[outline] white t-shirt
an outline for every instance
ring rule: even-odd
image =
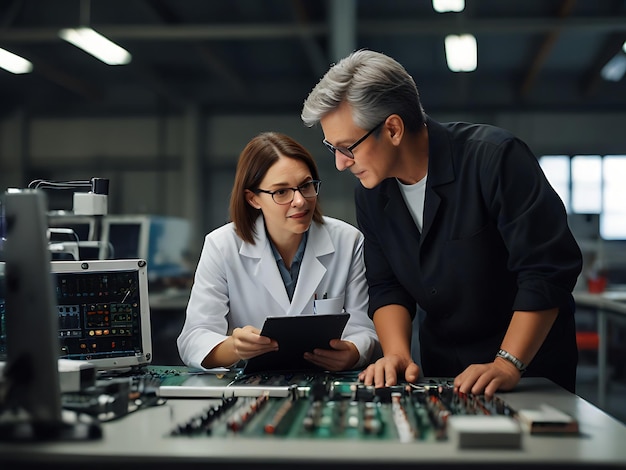
[[[413,219],[421,234],[423,222],[423,212],[424,208],[425,192],[427,176],[426,176],[416,183],[411,185],[405,185],[396,178],[396,180],[400,189],[404,200],[411,213]]]

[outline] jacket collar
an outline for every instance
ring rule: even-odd
[[[422,233],[420,239],[420,243],[425,239],[432,225],[441,202],[441,199],[435,188],[441,185],[450,183],[454,181],[453,146],[446,128],[428,116],[426,120],[428,131],[429,147],[428,171]],[[381,183],[381,193],[386,199],[385,212],[390,219],[403,221],[404,226],[414,225],[413,220],[404,202],[395,178],[389,178]]]

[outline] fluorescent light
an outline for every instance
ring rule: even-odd
[[[600,74],[604,80],[617,82],[621,80],[626,73],[626,56],[621,51],[612,58],[607,62],[601,70]]]
[[[453,12],[460,12],[464,10],[465,4],[465,0],[432,0],[433,9],[438,13]]]
[[[4,49],[0,48],[0,67],[12,73],[17,74],[31,73],[33,67],[32,63],[25,59]]]
[[[445,48],[447,64],[450,70],[454,72],[470,72],[476,70],[477,66],[477,45],[476,38],[470,34],[462,35],[448,35],[445,39]]]
[[[610,81],[619,82],[623,78],[626,73],[626,40],[622,46],[621,50],[606,63],[603,67],[600,72],[601,77],[605,80]]]
[[[121,65],[128,64],[131,60],[131,55],[124,49],[98,33],[93,29],[86,27],[71,29],[63,29],[59,32],[59,36],[63,39],[82,49],[102,61],[110,65]]]

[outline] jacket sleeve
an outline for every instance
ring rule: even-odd
[[[512,310],[541,310],[554,307],[563,308],[571,302],[571,294],[582,268],[582,254],[568,226],[566,213],[562,201],[546,179],[537,160],[528,147],[520,139],[512,139],[502,144],[502,149],[491,154],[492,158],[484,160],[486,178],[482,186],[484,200],[489,202],[490,211],[494,216],[500,233],[509,253],[507,269],[516,274],[518,290]]]
[[[416,301],[410,292],[400,283],[385,251],[384,247],[385,243],[394,245],[389,250],[402,250],[404,264],[410,263],[408,246],[404,245],[406,238],[404,233],[395,233],[393,241],[387,240],[386,242],[379,237],[381,230],[381,225],[386,225],[387,221],[382,220],[383,209],[379,206],[381,202],[380,192],[388,183],[383,181],[376,189],[364,189],[360,184],[355,190],[355,199],[357,223],[365,238],[364,247],[364,256],[368,286],[369,301],[368,314],[371,319],[378,308],[391,304],[396,304],[404,306],[413,318],[416,313]],[[417,250],[417,246],[411,249]]]
[[[365,266],[363,256],[364,239],[360,231],[352,249],[348,278],[346,284],[346,291],[344,309],[351,314],[342,339],[353,342],[359,351],[361,357],[354,368],[361,368],[380,357],[380,347],[374,325],[367,313],[368,305],[368,286],[365,274]]]

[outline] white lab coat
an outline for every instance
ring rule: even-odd
[[[354,227],[345,222],[324,216],[324,225],[312,222],[293,297],[290,302],[266,233],[263,216],[259,216],[256,223],[255,245],[244,243],[235,232],[233,223],[227,224],[206,235],[194,279],[183,328],[176,342],[183,362],[191,367],[202,368],[201,362],[212,349],[227,338],[234,328],[252,325],[260,329],[266,316],[313,314],[314,298],[318,298],[317,311],[343,309],[351,315],[341,339],[353,342],[361,355],[356,367],[362,367],[370,363],[372,353],[380,350],[374,326],[367,314],[368,293],[363,256],[363,235]]]

